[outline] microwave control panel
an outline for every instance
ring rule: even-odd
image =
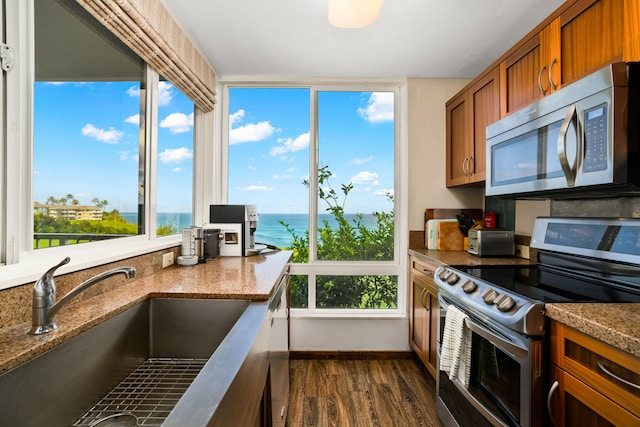
[[[596,107],[589,109],[584,112],[584,123],[585,151],[583,167],[584,172],[593,172],[607,169],[608,153],[607,105],[607,102]]]

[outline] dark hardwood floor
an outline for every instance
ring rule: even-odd
[[[290,361],[291,385],[288,418],[288,427],[323,427],[327,426],[344,427],[387,427],[440,426],[435,411],[435,382],[415,358],[376,359],[363,360],[330,358],[300,359],[295,358]]]

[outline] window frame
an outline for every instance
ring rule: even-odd
[[[130,237],[52,248],[33,250],[33,113],[35,68],[34,21],[34,1],[7,0],[3,16],[7,43],[15,50],[17,59],[15,69],[2,74],[0,95],[4,96],[6,110],[1,110],[4,130],[0,143],[7,157],[0,157],[0,177],[0,192],[6,195],[6,204],[0,205],[0,291],[36,280],[48,269],[68,255],[72,261],[57,271],[63,274],[176,246],[181,243],[181,234],[156,237],[156,189],[157,157],[158,93],[159,73],[146,64],[146,118],[143,122],[145,143],[145,221],[148,227],[145,234]],[[214,111],[205,113],[194,104],[194,153],[192,197],[192,222],[202,224],[206,205],[207,209],[212,196],[204,193],[202,189],[212,187],[206,183],[212,180],[204,172],[207,161],[204,156],[196,162],[195,157],[205,151],[205,140],[213,140],[213,126],[206,123],[214,120]]]
[[[326,318],[353,317],[362,318],[405,317],[407,308],[406,275],[407,251],[401,249],[408,247],[408,221],[406,213],[407,208],[408,152],[406,109],[407,100],[406,91],[406,81],[375,81],[371,82],[343,81],[339,82],[318,80],[312,82],[278,81],[258,82],[240,79],[220,80],[222,97],[221,119],[222,133],[221,149],[222,165],[219,177],[222,189],[222,204],[228,201],[229,153],[229,88],[308,88],[310,93],[309,200],[310,255],[308,263],[290,263],[290,275],[303,275],[308,277],[308,308],[291,308],[292,317],[311,317]],[[317,236],[318,185],[317,179],[318,161],[318,137],[317,94],[322,91],[381,92],[394,92],[394,216],[395,220],[394,233],[394,259],[390,261],[340,261],[318,260],[316,256]],[[316,308],[316,276],[336,275],[389,275],[398,276],[397,309],[333,309]]]

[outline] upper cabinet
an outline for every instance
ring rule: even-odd
[[[606,65],[623,60],[623,36],[624,0],[580,0],[568,2],[560,14],[540,29],[535,31],[508,54],[500,65],[504,97],[501,106],[501,117],[508,115]]]
[[[447,152],[447,173],[446,182],[448,187],[484,182],[486,173],[485,168],[486,126],[579,79],[610,63],[640,61],[640,6],[638,0],[569,0],[563,5],[448,102],[446,106]]]
[[[497,67],[477,79],[446,104],[446,138],[447,142],[446,151],[447,172],[446,183],[448,187],[467,184],[484,182],[486,167],[485,153],[486,149],[486,126],[499,119],[499,71]]]

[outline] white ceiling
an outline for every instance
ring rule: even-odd
[[[447,78],[471,78],[478,74],[559,6],[565,0],[385,0],[378,21],[371,27],[350,30],[334,28],[327,23],[327,0],[161,0],[212,65],[219,77],[266,79],[352,78],[363,79],[418,77]]]

